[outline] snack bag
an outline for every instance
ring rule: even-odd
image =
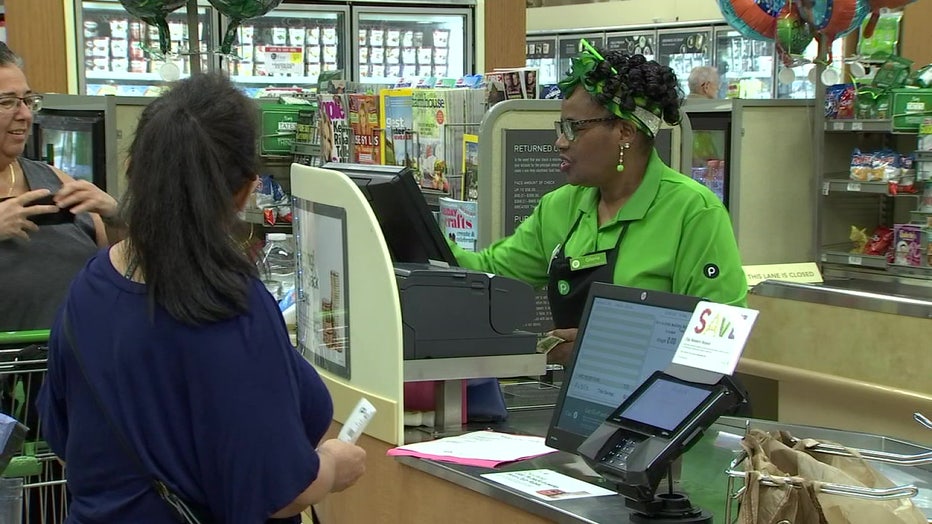
[[[888,149],[876,152],[872,155],[871,164],[871,173],[869,177],[869,181],[888,181],[897,180],[900,176],[900,154]]]
[[[841,119],[853,119],[855,115],[855,104],[856,92],[854,84],[842,84],[835,87],[840,87],[837,99],[837,114],[836,118]]]
[[[903,87],[906,83],[909,77],[912,60],[897,56],[891,56],[877,71],[872,82],[873,86],[886,90],[886,89]]]
[[[838,110],[839,100],[845,87],[843,83],[826,87],[825,109],[825,118],[830,119],[834,119],[838,118]]]
[[[868,255],[881,256],[886,255],[891,246],[894,236],[894,230],[888,227],[881,225],[876,228],[867,243],[864,247],[863,254]]]
[[[856,147],[852,153],[850,165],[850,173],[849,177],[853,180],[864,182],[869,181],[871,177],[872,167],[872,155],[863,153],[858,149]]]
[[[903,12],[895,12],[881,13],[874,30],[873,34],[869,37],[865,37],[864,30],[870,21],[870,17],[865,18],[864,22],[861,27],[861,33],[858,42],[858,54],[862,56],[885,57],[896,54]]]

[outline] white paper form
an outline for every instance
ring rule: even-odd
[[[551,501],[598,496],[615,495],[614,491],[608,490],[592,484],[578,480],[551,470],[543,469],[522,471],[484,474],[482,477],[504,485],[543,500]]]
[[[389,455],[406,455],[423,456],[431,458],[440,457],[448,457],[462,459],[457,462],[467,463],[471,460],[506,462],[552,453],[558,451],[544,445],[544,437],[516,435],[487,431],[480,431],[457,436],[403,446],[389,450]]]

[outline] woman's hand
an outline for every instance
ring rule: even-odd
[[[340,492],[353,485],[365,472],[366,451],[361,447],[335,439],[331,439],[322,443],[318,448],[318,453],[328,455],[334,459],[335,471],[333,482],[332,492]]]
[[[551,364],[558,364],[565,365],[570,359],[578,332],[578,328],[553,329],[549,334],[560,338],[566,342],[564,342],[556,346],[547,353],[547,362]]]
[[[116,215],[118,206],[115,199],[92,183],[85,180],[69,180],[62,183],[61,189],[55,194],[55,202],[60,208],[68,209],[75,214],[86,212],[95,213],[106,219]]]
[[[0,240],[6,240],[12,238],[20,238],[24,240],[29,240],[29,233],[37,231],[39,227],[29,219],[31,216],[43,214],[57,213],[60,209],[54,205],[28,205],[33,202],[49,195],[50,191],[46,189],[37,189],[6,200],[0,203]]]

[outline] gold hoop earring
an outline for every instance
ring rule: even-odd
[[[619,155],[618,164],[615,169],[619,172],[623,172],[625,168],[624,163],[624,151],[630,148],[630,143],[626,142],[619,145]]]

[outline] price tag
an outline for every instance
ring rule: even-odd
[[[847,184],[846,189],[847,191],[852,192],[860,192],[861,190],[861,183],[852,182]]]
[[[863,130],[863,123],[861,122],[852,122],[851,129],[854,131],[859,131]]]
[[[833,124],[833,130],[840,131],[844,129],[844,123],[840,122],[836,122],[834,123]]]
[[[848,263],[851,265],[862,265],[862,257],[856,256],[849,256],[848,259]]]
[[[828,182],[824,182],[822,188],[822,193],[825,197],[829,194],[830,190],[830,183]]]

